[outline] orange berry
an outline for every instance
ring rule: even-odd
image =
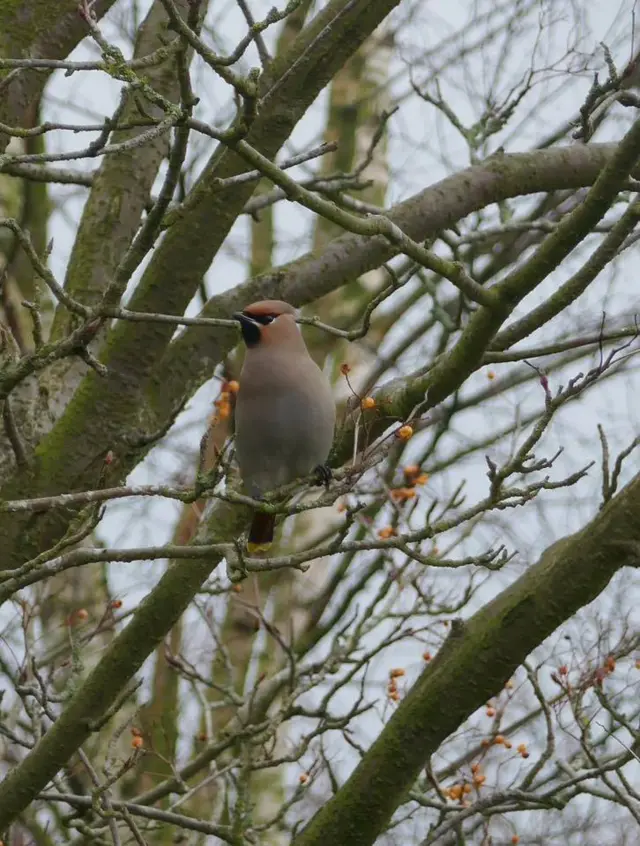
[[[463,786],[463,793],[466,794],[470,793],[472,791],[472,787],[470,783],[465,783]]]
[[[399,702],[400,697],[399,693],[396,691],[390,694],[390,699],[395,702]]]
[[[232,586],[232,590],[237,593],[241,593],[242,591],[242,585],[240,584],[235,584]]]
[[[524,751],[520,753],[522,758],[525,759],[527,759],[530,755],[531,754],[527,751]]]
[[[421,473],[415,480],[414,484],[418,485],[422,485],[426,484],[429,480],[429,474],[425,473]]]
[[[526,744],[522,743],[517,746],[517,751],[522,754],[522,753],[527,751],[527,747]]]
[[[414,432],[413,428],[409,425],[404,425],[396,432],[396,436],[403,441],[407,441],[413,436]]]
[[[396,530],[392,527],[386,527],[378,530],[378,537],[381,539],[389,539],[389,538],[397,535]]]
[[[416,497],[416,492],[412,488],[404,487],[391,490],[390,495],[393,500],[399,502],[403,502]]]
[[[309,775],[307,773],[303,773],[299,776],[299,780],[300,784],[305,784],[307,783],[309,779]]]
[[[432,656],[432,655],[429,651],[425,651],[422,656],[423,660],[427,661],[427,662],[431,660]]]
[[[403,473],[407,480],[412,480],[420,474],[420,466],[413,464],[415,465],[408,465],[403,468]]]
[[[458,785],[456,784],[451,787],[448,792],[449,798],[456,800],[460,799],[462,795],[463,790],[462,785]]]
[[[567,665],[563,665],[559,667],[558,672],[559,674],[563,676],[568,674],[568,669]]]
[[[370,396],[366,396],[361,401],[361,409],[366,410],[372,409],[376,407],[376,402],[374,398]]]
[[[132,739],[131,744],[134,749],[138,749],[142,747],[144,742],[142,737],[140,736],[134,736]]]
[[[239,383],[235,380],[232,380],[225,384],[226,390],[230,393],[234,394],[238,392],[240,387]]]
[[[499,745],[504,745],[505,743],[505,739],[503,735],[497,735],[494,739],[494,744]]]
[[[389,674],[390,678],[395,678],[404,676],[406,672],[405,669],[401,668],[395,668],[391,670],[390,670]]]
[[[608,672],[613,672],[616,667],[616,663],[615,658],[610,654],[605,661],[605,667]]]
[[[494,371],[490,370],[487,373],[487,379],[491,381],[492,380],[494,380],[496,375]]]
[[[347,363],[346,362],[341,365],[340,369],[341,373],[345,376],[348,375],[351,370],[351,366]]]
[[[220,406],[218,410],[218,415],[219,419],[223,420],[228,418],[231,414],[231,410],[230,405],[227,403]]]
[[[486,716],[489,717],[494,717],[496,712],[495,713],[495,709],[491,707],[488,707],[486,710]]]
[[[471,771],[474,775],[475,774],[479,772],[481,768],[481,766],[479,763],[475,763],[471,765]]]
[[[122,606],[122,600],[117,599],[119,600],[113,600],[111,603],[111,608],[114,609],[120,609]]]
[[[481,742],[481,746],[485,748],[489,746],[490,745],[490,741],[488,739],[484,738]]]
[[[510,690],[512,690],[514,687],[514,682],[511,680],[510,680],[505,683],[505,689]]]
[[[229,393],[223,389],[214,403],[215,406],[219,406],[228,402],[229,400]]]
[[[515,846],[519,843],[520,839],[518,835],[513,835],[511,839],[511,843]]]
[[[476,787],[480,787],[485,783],[486,779],[486,775],[482,774],[478,774],[474,776],[474,783]]]
[[[510,749],[512,748],[512,744],[510,741],[506,740],[505,740],[504,744],[506,749]]]
[[[75,611],[75,617],[77,621],[81,622],[85,622],[89,618],[89,614],[87,610],[82,608]]]

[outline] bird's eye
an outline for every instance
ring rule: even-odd
[[[264,326],[265,325],[267,325],[274,321],[275,317],[271,315],[266,315],[263,319]]]
[[[262,325],[268,325],[276,319],[277,315],[259,314],[261,315],[249,315],[253,321]]]

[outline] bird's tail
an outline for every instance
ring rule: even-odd
[[[253,516],[248,536],[247,549],[250,555],[268,550],[273,540],[275,523],[275,515],[260,511],[256,511]]]

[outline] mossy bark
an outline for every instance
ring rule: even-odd
[[[121,477],[138,457],[123,446],[123,438],[139,426],[139,415],[150,399],[157,403],[167,387],[155,383],[146,397],[144,393],[149,377],[170,340],[174,328],[159,324],[120,324],[111,333],[102,359],[110,373],[102,379],[92,371],[81,383],[55,427],[38,445],[30,476],[10,482],[1,493],[6,496],[71,490],[94,484],[105,453],[112,448],[120,460],[112,478]],[[319,92],[364,39],[397,4],[398,0],[361,0],[355,3],[332,0],[298,37],[283,59],[276,59],[264,78],[262,107],[246,139],[270,158],[274,156]],[[217,190],[214,180],[246,170],[244,162],[228,149],[218,149],[197,186],[193,190],[185,210],[157,248],[133,298],[132,308],[182,314],[210,263],[254,187]],[[60,536],[66,524],[60,515],[21,519],[0,520],[0,538],[6,542],[7,564],[41,549]],[[192,372],[201,370],[195,361],[174,375],[182,379],[181,396],[193,386]],[[224,344],[231,347],[237,336],[232,332],[220,332]]]
[[[345,784],[295,840],[292,846],[323,846],[328,843],[339,843],[343,846],[370,846],[384,830],[430,756],[477,708],[498,693],[527,656],[567,619],[599,596],[619,568],[640,563],[640,475],[609,503],[597,517],[580,532],[552,545],[522,577],[466,622],[455,627],[436,659],[429,664]]]
[[[273,623],[279,631],[286,624],[278,610],[282,608],[284,595],[288,595],[293,575],[286,571],[261,574],[260,578],[249,579],[242,584],[241,603],[231,597],[227,605],[220,635],[231,665],[233,676],[229,679],[226,664],[215,654],[210,670],[213,681],[223,687],[230,685],[239,696],[246,691],[247,677],[255,651],[256,636],[261,626],[253,608],[262,610],[273,597],[274,606]],[[257,824],[273,816],[285,798],[283,774],[265,770],[251,773],[249,787],[252,799],[252,817]],[[272,266],[275,242],[273,206],[261,210],[251,222],[251,243],[249,261],[250,276],[264,272]],[[276,58],[285,54],[302,28],[311,3],[306,1],[286,20],[278,39],[275,54]],[[267,678],[278,666],[279,645],[269,636],[258,659],[257,673]],[[219,732],[229,724],[234,709],[219,708],[219,704],[210,717],[214,731]],[[220,800],[218,784],[211,784],[206,792],[200,790],[195,798],[196,804],[213,804],[216,799]],[[265,833],[265,845],[274,846],[282,842],[282,835],[274,832]],[[272,187],[267,180],[261,180],[255,194],[267,193]],[[240,348],[234,362],[239,374],[243,352]],[[211,700],[219,703],[220,695],[215,690],[210,693]]]
[[[92,733],[92,722],[103,717],[150,654],[179,619],[200,586],[220,562],[218,556],[204,559],[184,560],[170,567],[156,586],[143,601],[127,626],[109,645],[99,662],[79,684],[58,719],[37,745],[0,785],[0,833],[22,812]],[[210,541],[215,542],[234,537],[246,523],[246,510],[229,505],[218,505],[216,519],[208,524]]]
[[[159,168],[168,151],[170,138],[165,134],[144,145],[104,157],[95,175],[74,242],[65,280],[65,291],[88,307],[97,305],[123,255],[137,230]],[[162,3],[155,0],[137,34],[133,58],[144,57],[167,43],[174,35]],[[175,57],[145,70],[144,76],[153,89],[172,102],[179,102],[179,85]],[[119,119],[119,123],[126,124],[140,117],[140,106],[145,112],[156,115],[159,108],[143,100],[139,92],[130,92]],[[52,340],[62,337],[71,329],[71,317],[64,307],[58,307],[52,332]],[[149,127],[141,127],[113,133],[109,143],[121,143],[141,135]],[[186,0],[178,0],[176,7],[185,18],[189,9]]]
[[[474,166],[446,178],[390,209],[387,216],[412,238],[419,241],[431,238],[466,216],[490,204],[512,197],[565,189],[575,189],[593,184],[601,171],[614,154],[618,145],[589,145],[509,155]],[[288,264],[265,272],[228,292],[211,298],[202,312],[202,316],[225,317],[245,304],[260,299],[281,298],[296,306],[306,305],[377,268],[396,254],[397,250],[382,237],[369,238],[346,232],[333,239],[323,248],[315,250]],[[156,366],[148,392],[149,405],[161,420],[165,418],[186,380],[195,390],[235,344],[236,334],[224,332],[207,333],[189,327],[168,349]]]
[[[87,34],[86,25],[79,14],[76,0],[4,0],[0,0],[0,56],[15,58],[33,57],[56,59],[65,59]],[[0,122],[13,126],[22,125],[26,113],[39,99],[48,78],[48,73],[26,69],[14,76],[0,97]],[[91,7],[98,21],[109,9],[116,0],[97,0]],[[0,153],[4,151],[10,137],[5,134],[0,132]],[[0,70],[0,79],[9,74],[8,70]]]
[[[135,427],[140,405],[156,408],[158,424],[169,416],[177,398],[195,389],[237,342],[235,331],[205,332],[198,330],[184,332],[160,360],[148,393],[140,397],[130,389],[137,378],[135,358],[127,360],[104,380],[92,373],[82,382],[64,418],[39,446],[33,468],[3,485],[0,496],[4,499],[62,491],[95,484],[106,451],[117,446]],[[458,219],[501,198],[556,189],[575,188],[591,184],[616,154],[618,145],[588,145],[505,156],[447,178],[394,208],[388,215],[413,238],[420,240],[455,223]],[[296,306],[309,302],[387,260],[394,251],[382,238],[366,238],[348,233],[333,240],[320,254],[311,253],[284,268],[267,273],[225,294],[212,298],[204,311],[208,316],[227,316],[241,304],[258,299],[281,296]],[[6,566],[12,566],[31,550],[40,550],[66,526],[60,516],[21,518],[3,513],[0,517],[0,540],[6,552]],[[395,386],[394,410],[401,416],[407,399],[408,411],[423,397],[427,385],[415,377]],[[123,477],[140,457],[121,448],[114,478]],[[423,395],[414,402],[413,397],[421,391]],[[346,437],[342,448],[348,449]]]

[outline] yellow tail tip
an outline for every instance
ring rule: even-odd
[[[272,542],[260,543],[255,543],[247,542],[247,552],[251,555],[262,553],[268,551],[272,545]]]

